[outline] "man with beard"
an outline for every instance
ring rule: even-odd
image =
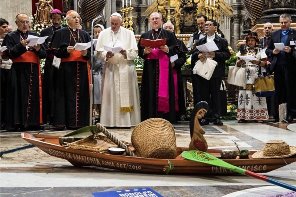
[[[175,54],[176,39],[175,36],[172,32],[165,30],[161,28],[163,23],[162,18],[162,14],[155,12],[150,15],[149,20],[152,30],[142,34],[139,41],[138,46],[139,49],[138,54],[140,57],[144,59],[144,64],[141,87],[141,117],[142,121],[149,118],[153,118],[158,117],[166,119],[171,122],[176,122],[176,111],[178,111],[178,103],[176,102],[174,93],[178,86],[174,86],[173,73],[173,68],[169,58]],[[142,46],[141,41],[143,39],[151,39],[149,40],[166,39],[166,44],[161,46],[158,48],[154,48],[146,46]]]
[[[43,115],[44,123],[52,123],[53,119],[54,103],[55,81],[55,73],[57,72],[57,68],[52,65],[54,57],[54,51],[51,46],[52,37],[53,37],[55,31],[61,29],[62,13],[61,11],[57,9],[53,9],[50,13],[50,17],[53,25],[41,31],[40,36],[48,36],[44,45],[46,50],[47,55],[44,67],[43,84],[43,94],[42,92],[43,98]]]
[[[29,17],[25,14],[20,13],[16,17],[17,30],[10,33],[4,38],[3,46],[7,46],[8,51],[5,51],[7,56],[12,59],[13,63],[7,80],[8,86],[6,108],[6,129],[10,130],[27,129],[38,129],[43,122],[42,117],[42,95],[41,80],[40,67],[39,63],[41,58],[45,58],[46,53],[42,46],[38,44],[35,46],[28,46],[29,42],[28,37],[30,35],[38,35],[29,31],[30,25]]]
[[[90,121],[89,117],[90,113],[90,90],[89,86],[90,78],[90,69],[87,62],[90,57],[90,49],[78,51],[73,47],[77,43],[86,43],[90,42],[90,37],[88,33],[80,29],[80,23],[81,19],[78,13],[73,10],[69,10],[66,15],[68,26],[55,32],[52,42],[52,47],[55,51],[54,53],[56,57],[61,58],[61,63],[57,72],[56,79],[57,83],[55,95],[54,116],[53,125],[58,129],[64,129],[65,126],[69,129],[75,129],[89,125]]]

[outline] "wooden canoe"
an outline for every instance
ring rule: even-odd
[[[36,134],[22,133],[21,135],[23,139],[37,147],[48,154],[52,156],[68,160],[72,165],[80,167],[93,166],[101,168],[113,169],[121,171],[141,173],[168,174],[186,174],[223,175],[229,175],[234,173],[223,168],[197,162],[186,160],[178,156],[176,159],[159,159],[138,157],[119,155],[113,155],[105,153],[101,153],[74,149],[61,146],[59,142],[59,136],[55,136],[42,134]],[[268,172],[279,168],[296,161],[296,156],[282,159],[254,159],[250,157],[249,159],[225,159],[224,161],[239,167],[258,173]],[[209,153],[219,157],[221,151],[217,150],[209,150]],[[179,148],[180,152],[183,149]]]

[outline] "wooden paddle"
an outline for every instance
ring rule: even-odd
[[[208,153],[202,151],[196,150],[191,150],[189,151],[183,151],[181,155],[182,155],[182,157],[188,160],[204,163],[211,165],[225,168],[237,173],[244,175],[246,175],[262,180],[281,187],[294,191],[296,191],[296,187],[295,186],[284,183],[272,178],[259,174],[253,172],[233,165],[226,162]]]

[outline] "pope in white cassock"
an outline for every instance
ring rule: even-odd
[[[100,123],[105,126],[110,127],[129,127],[137,125],[140,121],[140,109],[139,92],[137,80],[137,73],[136,73],[133,60],[137,57],[138,50],[136,40],[133,32],[121,26],[122,22],[122,16],[118,13],[113,13],[110,18],[111,26],[100,33],[97,43],[96,49],[98,52],[98,57],[105,61],[104,75],[103,79],[101,112]]]

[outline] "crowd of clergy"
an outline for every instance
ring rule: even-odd
[[[150,30],[142,34],[138,42],[132,30],[122,27],[123,18],[118,12],[113,13],[110,18],[110,26],[106,28],[100,24],[95,24],[91,35],[81,27],[81,18],[76,11],[71,10],[66,13],[67,26],[63,27],[61,23],[63,13],[57,9],[53,9],[50,14],[52,25],[42,30],[39,35],[31,31],[31,25],[28,15],[21,13],[15,17],[16,31],[9,30],[9,22],[4,19],[0,18],[1,58],[1,128],[9,131],[32,130],[39,130],[46,124],[51,125],[54,130],[75,129],[94,124],[94,120],[107,127],[132,127],[149,118],[163,118],[173,123],[179,122],[186,112],[185,97],[181,69],[190,54],[191,61],[193,94],[194,105],[201,101],[205,101],[210,105],[205,117],[200,121],[201,125],[213,124],[222,125],[221,117],[222,103],[221,85],[225,77],[225,62],[231,57],[228,42],[220,30],[217,22],[202,15],[198,15],[196,19],[198,31],[194,33],[187,46],[174,35],[174,26],[170,21],[163,23],[162,15],[156,11],[149,16]],[[264,37],[260,39],[256,33],[250,32],[241,46],[237,56],[252,56],[256,59],[247,62],[246,58],[238,58],[235,66],[242,74],[233,77],[233,84],[239,86],[238,99],[237,119],[241,122],[268,120],[272,116],[277,122],[279,118],[278,105],[286,104],[287,113],[284,120],[291,123],[296,116],[296,83],[293,79],[296,74],[296,32],[289,27],[292,21],[290,15],[284,14],[279,17],[281,29],[272,33],[273,27],[271,23],[264,24]],[[275,88],[275,94],[269,97],[258,97],[252,89],[255,79],[270,74],[274,74]],[[144,61],[142,79],[139,87],[137,74],[134,59],[141,57]],[[275,47],[276,43],[284,43],[284,47],[281,51]],[[40,65],[41,59],[45,59],[43,74]],[[212,50],[202,50],[205,45],[216,48]]]

